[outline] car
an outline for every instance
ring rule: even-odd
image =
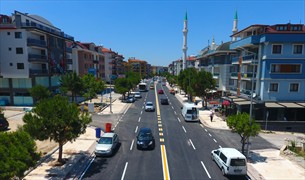
[[[95,148],[95,155],[98,156],[110,156],[114,154],[114,152],[118,146],[119,144],[119,138],[117,134],[113,132],[106,132],[108,133],[104,133],[97,142],[98,142]]]
[[[161,105],[168,105],[169,103],[167,98],[162,98],[161,101]]]
[[[214,162],[218,165],[222,172],[222,173],[224,176],[229,175],[246,175],[247,173],[247,160],[245,156],[235,148],[218,148],[218,149],[211,151],[211,157]]]
[[[135,92],[134,95],[135,98],[142,98],[142,97],[140,92]]]
[[[3,131],[8,129],[9,125],[9,122],[5,119],[7,118],[1,117],[0,118],[0,131]]]
[[[170,94],[176,95],[174,94],[176,93],[174,89],[170,89]]]
[[[161,88],[159,91],[158,89],[158,94],[164,94],[164,92]]]
[[[152,102],[146,102],[145,109],[145,111],[153,111],[151,112],[155,111],[155,110],[154,106]]]
[[[153,150],[155,147],[155,141],[154,137],[150,128],[149,128],[144,127],[140,129],[138,134],[137,137],[137,148],[138,150],[143,149],[149,149]]]
[[[127,97],[128,98],[124,101],[127,103],[132,103],[136,101],[135,97],[134,96],[131,96]]]

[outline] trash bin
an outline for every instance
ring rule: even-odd
[[[96,131],[96,138],[100,138],[101,132],[101,128],[97,128],[95,129]]]
[[[112,124],[111,123],[107,123],[106,122],[105,127],[106,132],[111,132],[111,128]]]

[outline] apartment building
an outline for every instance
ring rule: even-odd
[[[265,104],[265,110],[260,119],[287,121],[305,121],[304,113],[305,107],[305,28],[304,24],[289,24],[263,25],[252,25],[242,30],[237,32],[230,37],[237,39],[230,44],[230,49],[236,51],[236,57],[232,58],[231,77],[230,82],[231,90],[238,95],[244,94],[249,95],[253,94],[254,101],[263,101]]]
[[[34,103],[32,98],[29,93],[29,89],[38,84],[48,87],[52,91],[56,91],[59,85],[59,79],[60,75],[70,70],[71,65],[68,65],[70,62],[71,49],[67,48],[66,43],[75,41],[73,37],[66,34],[60,29],[44,18],[36,15],[32,15],[15,11],[11,16],[5,15],[0,15],[0,105],[31,105]]]
[[[148,70],[149,72],[147,65],[148,63],[146,61],[137,59],[135,58],[129,58],[128,61],[128,70],[134,72],[139,73],[141,78],[142,79],[147,78],[148,74]]]

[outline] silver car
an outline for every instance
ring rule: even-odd
[[[145,111],[153,111],[151,112],[155,111],[155,110],[154,106],[152,102],[147,102],[145,106]]]
[[[119,138],[117,134],[112,132],[108,133],[104,133],[102,137],[98,140],[98,144],[96,146],[95,151],[95,155],[98,156],[109,156],[114,154],[114,150],[118,147],[119,143]]]

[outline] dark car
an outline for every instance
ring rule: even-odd
[[[0,117],[0,131],[3,131],[8,129],[9,125],[9,122],[5,119],[7,118]]]
[[[129,98],[128,96],[125,102],[130,103],[132,103],[136,101],[135,97],[131,96]]]
[[[161,88],[159,91],[158,89],[158,94],[164,94],[164,92]]]
[[[168,105],[169,103],[167,98],[162,98],[161,101],[161,105]]]
[[[151,149],[151,150],[155,148],[155,141],[154,137],[150,128],[141,128],[139,131],[139,132],[137,136],[137,149]]]

